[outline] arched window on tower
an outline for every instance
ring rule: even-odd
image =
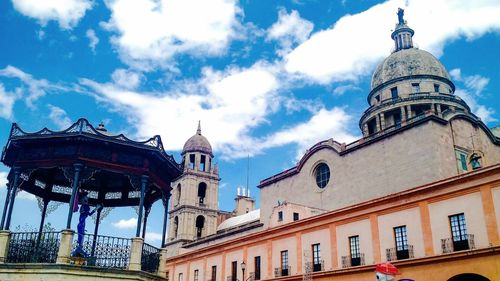
[[[177,216],[174,218],[173,229],[173,239],[177,238],[178,232],[178,228],[179,220]]]
[[[195,154],[190,154],[189,157],[189,169],[192,169],[193,170],[195,166]]]
[[[181,194],[181,184],[178,184],[177,187],[176,194],[177,192],[176,196],[177,195],[176,201],[176,205],[179,205],[180,204]]]
[[[206,157],[205,155],[201,155],[200,162],[200,171],[206,171]]]
[[[205,204],[205,200],[206,194],[207,184],[203,182],[200,182],[198,186],[198,201],[201,205]]]
[[[197,238],[201,238],[203,234],[203,231],[205,219],[204,217],[200,215],[196,219],[196,236]]]

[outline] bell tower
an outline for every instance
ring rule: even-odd
[[[171,203],[169,211],[169,218],[168,239],[167,248],[170,252],[169,255],[173,255],[177,254],[177,250],[183,243],[199,239],[216,233],[218,208],[218,188],[220,179],[218,175],[218,166],[213,164],[213,155],[211,146],[207,139],[202,135],[200,123],[198,123],[198,127],[196,133],[187,140],[181,153],[183,166],[183,175],[172,183],[172,190]]]

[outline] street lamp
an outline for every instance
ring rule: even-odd
[[[246,265],[244,261],[241,263],[242,275],[242,280],[245,280],[245,273]]]

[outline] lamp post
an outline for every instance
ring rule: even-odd
[[[245,280],[245,273],[246,265],[244,261],[241,263],[242,275],[242,280]]]

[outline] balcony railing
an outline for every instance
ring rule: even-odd
[[[250,281],[259,280],[261,279],[260,274],[260,272],[250,272],[249,275],[245,281]]]
[[[386,249],[386,255],[387,261],[392,261],[405,259],[414,258],[414,254],[413,245],[407,245],[407,249],[399,250],[396,248],[392,248]]]
[[[237,276],[227,276],[226,280],[229,281],[238,281]]]
[[[306,271],[308,268],[312,272],[324,271],[324,260],[320,260],[319,263],[307,262],[306,263]]]
[[[10,239],[6,261],[8,263],[54,263],[56,262],[60,241],[60,232],[44,232],[40,233],[36,232],[21,232],[19,233],[12,233]]]
[[[472,234],[467,234],[469,235],[465,235],[449,238],[441,239],[441,244],[442,252],[445,253],[450,253],[454,251],[458,251],[471,249],[475,249],[474,235]]]
[[[141,260],[141,269],[142,271],[151,272],[155,272],[158,270],[160,255],[160,250],[157,248],[146,243],[144,243],[143,246]]]
[[[131,243],[130,239],[99,235],[95,236],[91,234],[85,234],[82,250],[86,253],[86,264],[92,266],[110,268],[117,268],[126,269],[128,265],[130,256]],[[72,253],[76,250],[77,244],[74,240]],[[78,235],[74,235],[75,239],[77,239]]]
[[[275,277],[289,276],[291,273],[291,267],[289,266],[285,267],[281,267],[277,268],[274,269],[274,273]]]
[[[359,256],[355,257],[347,256],[342,256],[341,259],[342,264],[342,268],[346,268],[354,266],[365,265],[365,260],[364,253],[360,253]]]

